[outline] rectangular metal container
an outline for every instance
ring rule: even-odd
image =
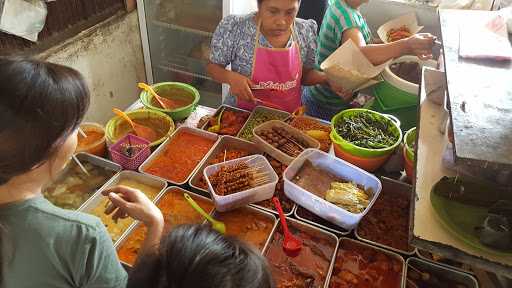
[[[263,253],[269,244],[272,236],[275,230],[279,224],[279,222],[275,215],[272,215],[274,214],[249,206],[245,206],[247,207],[241,207],[244,208],[249,209],[261,215],[274,222],[272,229],[269,235],[268,236],[263,248],[261,251],[263,255]],[[223,213],[214,210],[211,215],[216,219],[217,219],[218,213]],[[205,220],[204,224],[208,224],[208,220]]]
[[[466,287],[471,288],[479,288],[478,282],[473,276],[453,269],[430,262],[417,258],[412,257],[407,260],[406,265],[406,271],[404,279],[404,283],[407,283],[407,274],[410,265],[414,265],[413,266],[423,270],[431,271],[431,273],[441,274],[452,280],[459,282],[466,285]]]
[[[287,217],[287,223],[300,230],[315,235],[321,235],[325,238],[331,243],[334,248],[332,258],[328,269],[323,287],[328,288],[333,266],[336,258],[338,247],[339,242],[337,236],[329,232],[320,229],[316,227],[306,223]],[[265,248],[262,254],[265,256],[273,239],[279,225],[277,225],[276,228],[269,239],[268,244]]]
[[[88,162],[94,165],[99,166],[117,173],[101,187],[86,201],[81,205],[77,211],[81,211],[87,204],[98,192],[103,190],[108,184],[110,180],[114,178],[121,170],[122,172],[122,167],[116,163],[100,157],[87,153],[82,152],[75,155],[77,159],[81,162]]]
[[[306,149],[310,148],[315,149],[320,149],[320,143],[316,140],[309,136],[303,133],[299,130],[281,121],[277,120],[273,120],[262,124],[255,128],[254,128],[253,132],[254,136],[253,140],[261,150],[268,154],[277,160],[286,165],[290,165],[295,158],[289,155],[274,147],[266,141],[260,136],[258,134],[266,130],[269,130],[273,128],[280,128],[284,129],[294,137],[300,140],[305,143],[307,147],[303,147]]]
[[[248,127],[251,121],[252,121],[256,114],[261,112],[263,113],[268,112],[266,113],[274,114],[279,116],[278,119],[273,119],[276,120],[284,120],[288,118],[291,114],[287,112],[263,106],[257,106],[252,112],[250,117],[248,119],[245,124],[240,131],[237,136],[239,138],[246,139],[244,140],[252,141],[252,136],[251,139],[247,139],[243,137],[243,134],[248,133],[250,132],[252,135],[252,130],[257,126],[253,127]],[[249,128],[251,131],[248,131]]]
[[[398,259],[402,264],[402,268],[401,287],[405,288],[406,263],[403,257],[398,254],[394,252],[383,249],[379,247],[375,246],[356,240],[342,237],[339,240],[336,253],[336,258],[340,249],[342,248],[343,242],[347,241],[350,242],[356,243],[362,246],[369,247],[369,248],[377,250],[394,258]],[[336,259],[333,261],[333,263],[330,271],[329,284],[330,284],[334,271],[335,267]]]
[[[412,199],[412,186],[408,185],[408,184],[391,179],[385,177],[381,177],[382,189],[381,193],[391,194],[398,195]],[[411,251],[406,251],[391,247],[365,238],[359,235],[358,231],[361,224],[360,222],[358,226],[355,230],[355,234],[356,238],[367,243],[387,249],[400,253],[407,255],[415,255],[416,249],[411,246]],[[409,222],[411,217],[408,217]],[[361,221],[364,221],[364,216],[363,218]],[[371,213],[371,211],[367,213]]]
[[[190,133],[213,140],[217,141],[220,137],[216,134],[198,129],[184,126],[181,126],[163,143],[153,153],[139,168],[139,172],[146,174],[150,174],[145,172],[145,171],[154,159],[158,158],[172,142],[175,137],[181,133],[186,132]],[[195,172],[204,160],[204,158],[208,155],[209,151],[190,173],[184,181],[180,182],[176,182],[157,176],[153,176],[168,182],[174,185],[178,185],[178,186],[186,184],[190,178]],[[214,144],[212,148],[216,145]]]
[[[249,116],[245,122],[243,123],[242,128],[238,131],[237,135],[243,128],[243,127],[247,121],[250,117],[251,112],[246,110],[231,106],[230,105],[222,104],[215,112],[212,116],[213,117],[217,117],[220,113],[224,111],[229,110],[236,112],[240,112],[247,113]],[[208,126],[208,122],[206,122],[200,127],[201,129],[206,131]],[[226,135],[224,136],[228,136],[230,135]]]
[[[314,226],[316,226],[322,229],[330,232],[335,234],[336,235],[342,235],[342,236],[350,234],[352,232],[346,230],[341,227],[337,227],[337,230],[333,227],[329,227],[316,222],[305,218],[300,216],[301,211],[299,210],[307,211],[312,214],[314,215],[313,213],[300,206],[296,205],[296,209],[294,211],[293,215],[299,220]],[[321,218],[317,216],[319,218],[323,220],[323,221],[327,221]],[[330,223],[334,226],[337,226],[332,223]]]
[[[154,203],[158,205],[158,204],[163,197],[169,193],[187,193],[195,200],[199,198],[212,203],[211,199],[205,197],[192,192],[181,188],[176,186],[171,186],[163,191],[155,198]],[[137,221],[131,225],[119,239],[116,243],[114,247],[118,250],[131,235],[140,225],[145,225],[141,222]],[[131,268],[133,265],[121,261],[124,267]],[[213,209],[210,214],[213,213]]]
[[[204,169],[207,167],[209,162],[219,153],[223,152],[227,149],[234,149],[246,151],[250,153],[250,155],[261,154],[260,150],[257,147],[254,143],[238,138],[231,136],[222,136],[218,142],[214,146],[201,163],[198,168],[193,174],[188,184],[195,190],[200,191],[204,193],[208,193],[208,189],[206,189],[199,187],[199,182],[203,174]]]

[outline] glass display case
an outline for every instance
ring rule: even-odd
[[[200,104],[212,107],[218,107],[222,101],[222,85],[212,80],[206,73],[206,66],[209,58],[211,38],[216,27],[223,17],[234,13],[238,14],[247,13],[256,8],[256,0],[138,0],[139,18],[148,83],[176,81],[190,84],[199,90],[201,97]]]

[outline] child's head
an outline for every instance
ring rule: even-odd
[[[261,256],[259,252],[254,250],[246,244],[234,238],[224,236],[204,225],[184,225],[176,228],[167,235],[161,242],[157,255],[146,255],[139,261],[130,275],[128,288],[141,288],[145,287],[158,288],[258,288],[268,288],[273,287],[271,274],[268,268],[266,260]]]
[[[60,170],[76,148],[76,129],[81,121],[88,107],[89,101],[89,93],[86,85],[79,72],[64,66],[26,58],[0,58],[0,185],[5,184],[14,178],[45,166],[48,167],[48,175],[53,175]]]

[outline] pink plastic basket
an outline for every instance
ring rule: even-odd
[[[123,167],[124,169],[136,171],[141,164],[151,155],[151,151],[149,146],[150,142],[144,139],[131,134],[128,134],[113,145],[109,147],[110,154],[112,160]],[[130,158],[123,154],[123,150],[131,146],[131,147],[139,150],[134,156]]]

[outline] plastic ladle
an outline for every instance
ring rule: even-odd
[[[208,131],[214,133],[218,133],[220,131],[221,127],[221,118],[223,114],[224,110],[222,110],[218,116],[216,125],[212,126],[209,129],[208,127]]]
[[[273,197],[272,200],[279,214],[280,219],[284,234],[283,249],[286,255],[290,257],[294,257],[298,256],[302,247],[302,241],[291,234],[289,231],[285,216],[283,211],[279,200],[277,197]]]
[[[148,92],[149,93],[155,98],[162,108],[166,109],[171,110],[175,108],[175,102],[170,99],[165,98],[160,96],[156,93],[152,87],[144,83],[138,83],[138,87]]]
[[[201,215],[205,218],[212,224],[212,228],[222,234],[226,234],[226,228],[224,223],[216,220],[207,213],[191,198],[189,194],[185,193],[184,192],[184,197],[193,208]]]
[[[151,142],[158,140],[158,136],[156,132],[151,128],[135,123],[127,114],[120,110],[115,108],[113,108],[113,112],[117,115],[123,118],[130,124],[136,135],[147,140]]]

